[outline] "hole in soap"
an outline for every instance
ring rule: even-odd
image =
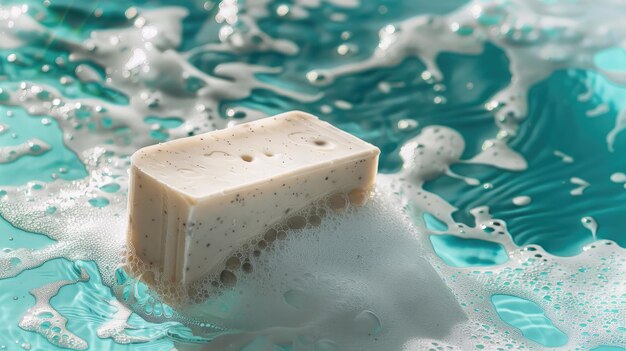
[[[243,155],[242,154],[241,159],[246,162],[251,162],[253,161],[253,157],[249,155]]]
[[[266,154],[264,155],[268,157],[272,157],[275,155],[271,152],[267,151],[263,153]]]
[[[326,141],[322,140],[317,139],[319,140],[314,140],[313,143],[318,146],[324,146],[328,143]]]

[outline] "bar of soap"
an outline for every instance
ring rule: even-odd
[[[362,201],[374,183],[377,169],[379,149],[311,115],[296,110],[271,117],[204,134],[146,147],[132,155],[128,241],[136,257],[158,274],[162,281],[188,284],[204,277],[219,268],[234,250],[253,237],[262,234],[275,223],[285,220],[293,213],[331,194],[344,193],[354,202]]]

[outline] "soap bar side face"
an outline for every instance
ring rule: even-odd
[[[345,163],[314,169],[308,172],[270,181],[263,186],[252,187],[201,202],[193,206],[189,221],[194,223],[187,241],[186,255],[183,256],[184,263],[184,283],[190,283],[211,273],[211,267],[216,267],[226,259],[245,242],[254,237],[264,233],[275,224],[289,218],[302,209],[332,194],[343,193],[348,200],[348,194],[352,192],[368,193],[373,186],[377,167],[377,154],[369,153]]]
[[[176,261],[184,249],[184,234],[186,230],[186,221],[189,216],[190,207],[187,199],[135,167],[131,167],[131,181],[129,199],[129,215],[128,241],[135,255],[145,265],[157,272],[162,272],[168,281],[176,281],[179,277],[175,272],[180,271],[182,263],[174,265],[168,263]]]
[[[167,227],[167,219],[164,215],[166,211],[165,207],[166,203],[166,198],[163,193],[163,189],[162,185],[135,167],[131,167],[129,191],[129,203],[128,207],[129,213],[128,241],[136,255],[152,268],[153,266],[160,267],[163,263],[163,252],[164,244],[162,236]]]

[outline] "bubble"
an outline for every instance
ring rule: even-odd
[[[235,270],[241,267],[241,261],[236,257],[232,257],[228,259],[225,264],[227,268],[232,269],[230,270]]]
[[[221,272],[220,277],[220,281],[223,285],[227,287],[231,287],[235,285],[237,281],[237,277],[236,276],[233,272],[226,270],[225,270]]]
[[[331,340],[324,339],[316,342],[314,346],[314,351],[334,351],[338,350],[338,345]]]
[[[301,229],[305,227],[307,223],[307,219],[303,216],[301,216],[297,215],[299,216],[294,216],[290,217],[287,221],[287,224],[290,229]]]
[[[328,207],[333,210],[338,212],[343,211],[346,207],[348,203],[344,194],[343,193],[340,193],[333,195],[328,198],[327,203]]]
[[[264,239],[268,242],[271,243],[275,241],[277,237],[277,230],[272,228],[273,229],[269,229],[264,235]]]
[[[290,290],[286,291],[283,295],[285,302],[290,306],[297,309],[304,309],[307,305],[308,299],[306,293],[300,290]]]
[[[374,335],[379,334],[382,330],[382,325],[380,320],[377,315],[373,312],[368,310],[364,310],[355,316],[354,320],[355,326],[359,332],[369,335]]]
[[[242,270],[246,273],[251,273],[253,270],[253,265],[251,263],[247,262],[245,262],[242,266]]]

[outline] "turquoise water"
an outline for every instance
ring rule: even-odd
[[[449,314],[477,334],[457,344],[459,336],[442,325],[436,332],[414,331],[414,337],[464,349],[559,348],[569,350],[623,350],[626,345],[626,278],[623,272],[626,242],[626,158],[625,114],[626,84],[615,74],[626,70],[624,50],[618,47],[626,29],[601,9],[582,17],[593,4],[583,1],[531,1],[536,8],[514,1],[239,1],[36,1],[10,0],[0,3],[0,32],[8,38],[0,46],[0,148],[26,145],[24,155],[12,153],[5,163],[0,152],[0,279],[0,312],[5,331],[0,334],[0,349],[63,350],[63,337],[81,339],[89,350],[183,350],[188,341],[214,327],[211,320],[186,328],[143,286],[128,279],[115,263],[123,242],[128,156],[139,147],[290,110],[305,110],[380,147],[380,172],[401,188],[395,207],[406,208],[424,245],[424,254],[465,317]],[[424,158],[426,165],[443,165],[434,176],[414,176],[400,150],[431,126],[448,127],[465,141],[456,159]],[[343,350],[320,330],[315,342],[281,343],[263,334],[238,349],[245,350]],[[61,327],[40,324],[33,330],[19,323],[36,302],[33,290],[64,279],[69,282],[47,297],[52,311],[35,318],[53,318]],[[490,140],[501,140],[525,160],[527,167],[512,166],[515,155],[473,163],[474,156],[491,148]],[[357,322],[386,335],[388,325],[367,314]],[[226,320],[237,307],[219,300],[210,312]],[[556,24],[533,28],[536,19],[568,18],[573,28],[561,28]],[[427,13],[438,27],[410,26],[411,20]],[[610,36],[596,33],[594,18],[603,18]],[[117,317],[119,296],[134,313]],[[600,44],[593,48],[571,43],[581,37]],[[109,320],[121,320],[115,328],[98,332]],[[420,139],[421,146],[440,145],[438,140]],[[416,267],[388,264],[399,273]],[[565,54],[571,51],[582,60],[568,60]],[[476,40],[482,41],[481,50],[470,49]],[[478,181],[463,181],[450,172]],[[472,12],[472,6],[484,7],[481,13]],[[615,3],[614,14],[626,10]],[[36,138],[44,144],[29,145]],[[488,36],[489,29],[502,35]]]

